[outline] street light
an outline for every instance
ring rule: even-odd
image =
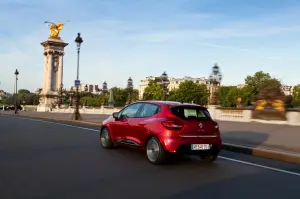
[[[87,106],[87,97],[88,85],[85,85],[84,89],[85,93],[85,106]]]
[[[108,89],[108,86],[106,81],[104,81],[102,85],[102,93],[107,93]]]
[[[212,67],[212,72],[210,76],[209,77],[209,81],[212,86],[210,90],[211,95],[210,96],[210,104],[215,105],[217,105],[218,101],[217,99],[218,95],[217,88],[220,84],[222,80],[222,75],[220,71],[220,67],[216,64]]]
[[[80,115],[79,108],[80,97],[79,94],[79,85],[76,85],[76,102],[75,106],[74,119],[76,120],[80,120],[82,119]],[[79,60],[80,50],[81,44],[83,41],[80,35],[80,33],[78,33],[77,38],[76,36],[75,42],[77,46],[77,77],[76,79],[78,82],[79,78]]]
[[[63,89],[63,84],[60,84],[60,86],[58,90],[59,94],[59,105],[58,103],[59,109],[63,103],[63,94],[66,90],[67,89]]]
[[[160,80],[159,84],[161,85],[163,92],[162,100],[164,100],[165,102],[167,93],[168,89],[168,86],[170,82],[169,83],[169,79],[168,76],[166,72],[162,72],[164,73],[160,76]]]
[[[127,81],[127,87],[128,95],[127,104],[130,104],[132,101],[132,97],[133,85],[133,81],[131,77],[129,77],[129,79]]]
[[[14,73],[16,77],[15,78],[15,85],[16,83],[15,90],[16,95],[15,106],[15,114],[18,114],[18,101],[17,103],[18,97],[18,90],[17,85],[18,77],[19,73],[17,69],[16,69],[15,73]]]

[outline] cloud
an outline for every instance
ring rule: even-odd
[[[270,56],[262,56],[260,52],[258,51],[248,49],[238,48],[240,47],[228,46],[215,44],[209,43],[197,42],[200,44],[206,46],[220,48],[230,50],[238,51],[242,52],[253,53],[257,55],[257,57],[261,57],[261,58],[277,60],[282,60],[282,58]]]
[[[10,85],[4,88],[12,90],[13,72],[17,67],[20,71],[20,80],[24,86],[33,90],[42,85],[43,63],[43,49],[40,43],[48,38],[49,30],[43,21],[50,20],[56,22],[60,20],[65,21],[70,20],[61,33],[61,37],[70,44],[66,47],[64,80],[66,86],[71,86],[76,75],[76,48],[74,42],[77,32],[82,32],[83,41],[80,64],[80,74],[82,81],[89,81],[93,83],[100,83],[107,79],[109,86],[125,85],[128,77],[132,76],[137,84],[145,76],[161,74],[162,70],[170,69],[170,73],[180,74],[187,71],[180,69],[188,63],[194,66],[205,63],[206,66],[213,60],[221,60],[223,55],[214,55],[213,50],[208,51],[212,53],[199,61],[199,53],[208,53],[207,49],[199,46],[218,48],[232,51],[234,56],[235,51],[250,53],[257,57],[272,60],[281,60],[281,53],[261,53],[259,39],[267,39],[271,38],[278,42],[277,37],[298,33],[300,28],[296,22],[300,16],[297,9],[289,9],[271,14],[269,10],[263,16],[254,14],[249,17],[236,17],[234,10],[231,14],[220,12],[216,13],[202,8],[204,1],[197,5],[199,1],[186,0],[148,1],[121,1],[95,0],[84,2],[77,0],[68,0],[62,1],[54,0],[50,2],[34,0],[24,1],[0,0],[0,21],[3,25],[0,29],[0,57],[2,61],[0,79],[3,85]],[[241,44],[240,40],[250,40],[254,45]],[[204,69],[194,68],[189,71],[200,71],[205,74]],[[249,62],[253,60],[246,59],[242,62]],[[267,46],[271,43],[265,42]]]

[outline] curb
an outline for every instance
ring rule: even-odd
[[[102,126],[102,122],[96,123],[75,120],[70,120],[60,119],[45,117],[32,116],[20,115],[14,115],[6,114],[2,114],[2,115],[18,117],[22,117],[34,119],[40,119],[53,122],[61,122],[75,124],[89,125],[90,126],[100,127]]]
[[[233,152],[238,153],[240,153],[253,156],[265,158],[282,161],[290,163],[299,164],[300,164],[300,155],[296,154],[278,151],[271,150],[267,149],[251,147],[236,145],[235,144],[223,143],[222,148],[224,150]]]

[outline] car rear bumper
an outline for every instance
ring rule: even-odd
[[[191,145],[194,144],[210,144],[211,146],[211,150],[213,150],[217,152],[218,153],[221,149],[222,145],[222,141],[220,137],[221,136],[212,137],[206,136],[186,136],[186,137],[166,138],[162,139],[162,143],[166,151],[173,153],[182,153],[191,154],[200,153],[204,151],[200,150],[195,151],[191,150]]]

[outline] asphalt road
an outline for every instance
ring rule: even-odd
[[[278,199],[299,197],[300,171],[300,166],[226,152],[222,152],[218,161],[212,164],[206,164],[197,159],[187,157],[180,160],[173,160],[170,164],[162,166],[155,166],[148,163],[144,153],[123,148],[108,150],[104,150],[100,147],[99,134],[95,127],[84,127],[53,123],[45,121],[36,120],[0,115],[0,199],[27,198],[49,198],[54,199],[64,198],[111,199],[116,198],[120,199],[128,198],[132,199],[149,198],[153,199],[166,198],[198,198],[263,199],[267,198]]]

